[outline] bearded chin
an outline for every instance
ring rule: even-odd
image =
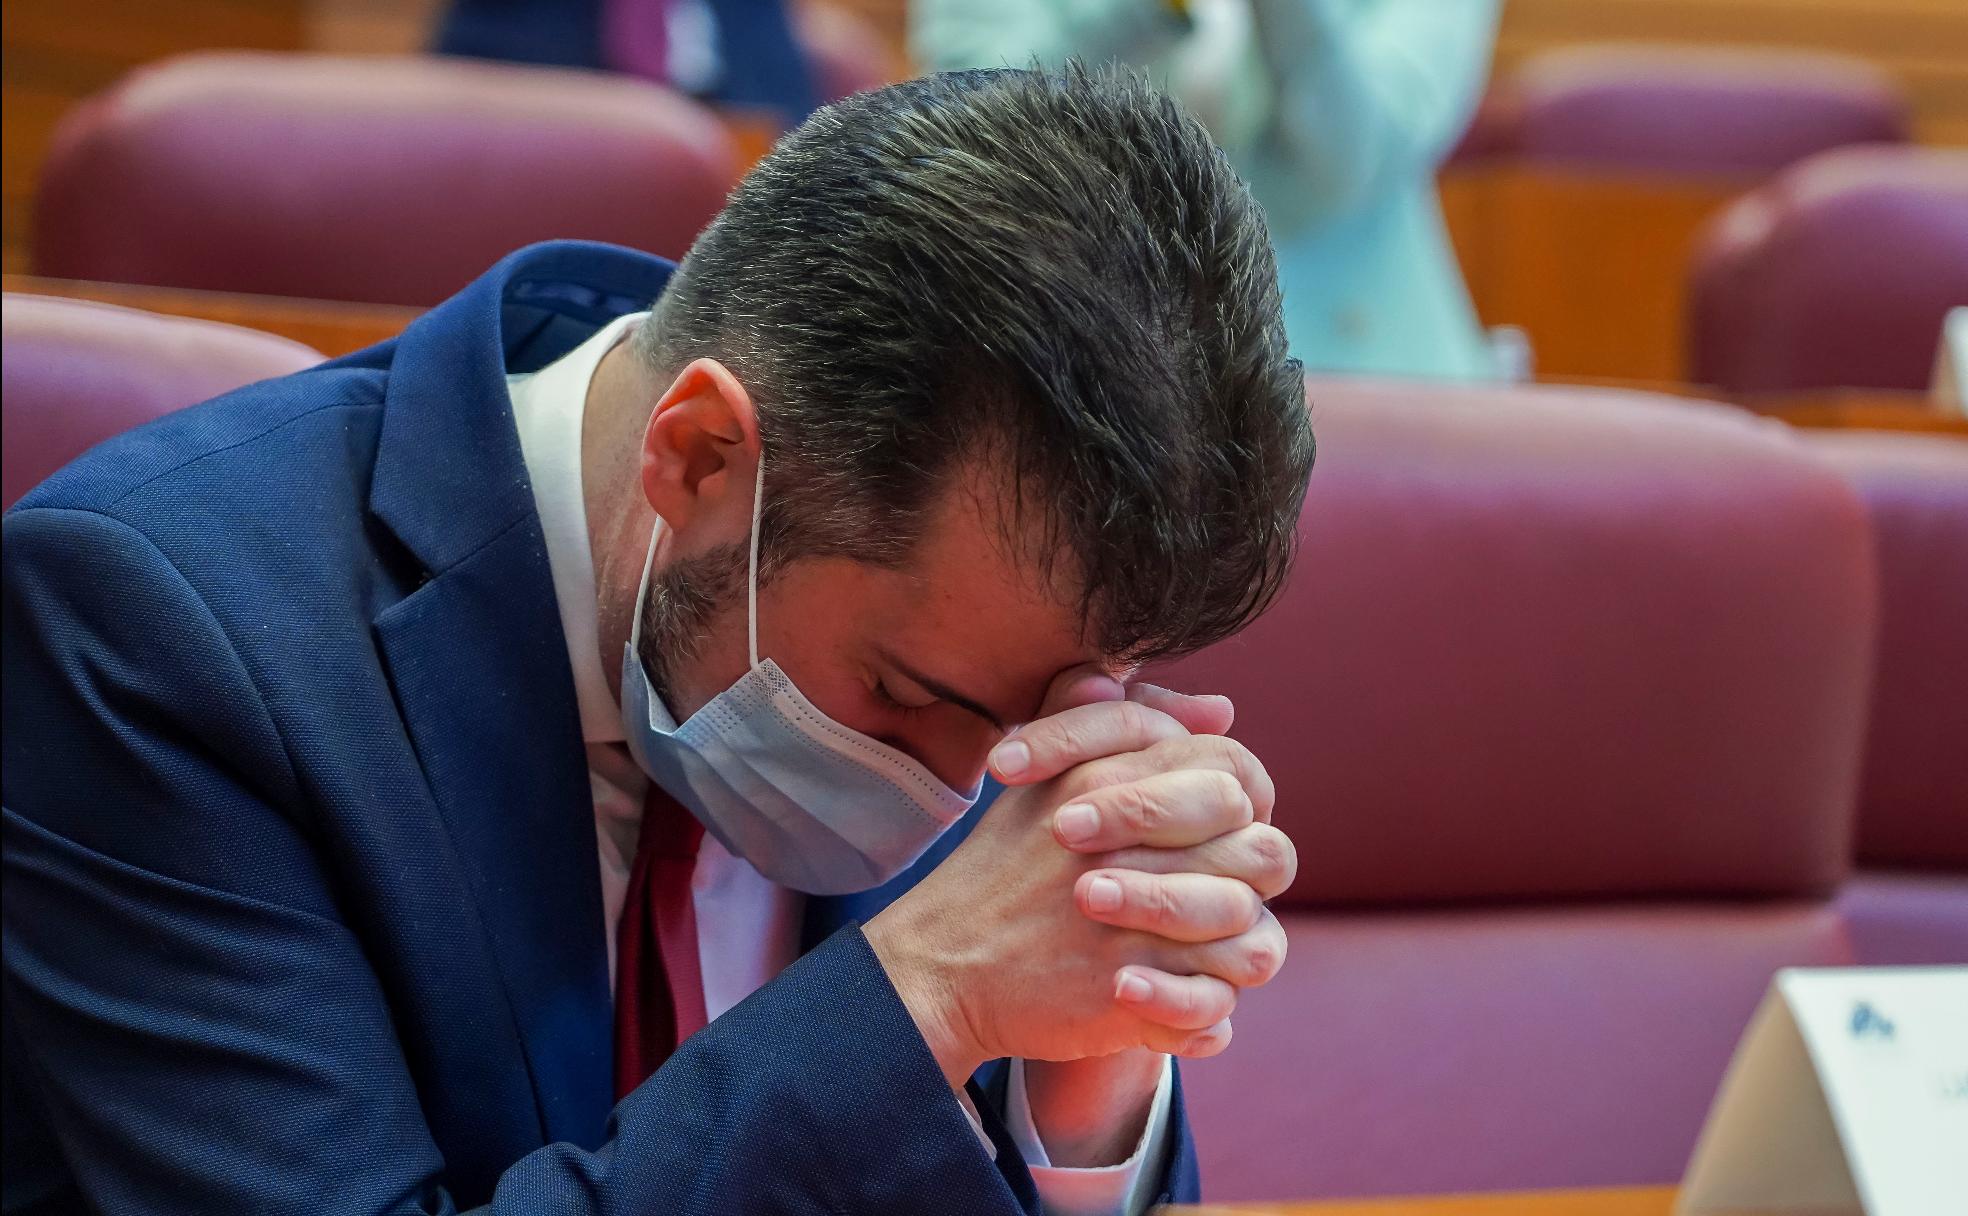
[[[707,638],[711,622],[727,603],[744,594],[747,553],[743,545],[731,544],[694,557],[677,559],[654,573],[645,606],[638,655],[666,706],[674,706],[673,684],[677,671],[697,655]]]

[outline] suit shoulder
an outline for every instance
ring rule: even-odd
[[[139,493],[176,478],[215,473],[244,487],[290,466],[297,450],[319,443],[322,434],[337,435],[344,451],[349,443],[372,446],[388,375],[378,368],[328,365],[253,384],[154,420],[102,442],[55,473],[21,499],[13,509],[59,508],[116,513],[118,506]]]

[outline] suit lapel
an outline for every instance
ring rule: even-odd
[[[654,259],[601,246],[561,243],[520,251],[404,332],[393,358],[369,506],[429,572],[425,583],[372,623],[404,721],[468,890],[460,893],[495,957],[507,1004],[485,1016],[509,1018],[526,1057],[545,1139],[599,1144],[611,1102],[612,1018],[592,807],[572,679],[542,534],[511,414],[504,376],[550,363],[612,317],[646,307],[661,291],[669,266]]]

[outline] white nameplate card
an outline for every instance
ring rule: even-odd
[[[1726,1072],[1680,1191],[1678,1216],[1719,1216],[1724,1213],[1829,1216],[1962,1216],[1968,1213],[1968,967],[1788,969],[1778,973]]]
[[[1956,415],[1968,415],[1968,306],[1955,306],[1946,314],[1933,377],[1932,397],[1944,412]]]

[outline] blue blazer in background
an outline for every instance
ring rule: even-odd
[[[390,343],[172,415],[93,450],[24,498],[4,522],[4,776],[5,1210],[182,1212],[449,1212],[478,1205],[509,1213],[1035,1212],[1037,1196],[983,1081],[980,1103],[999,1151],[991,1163],[860,931],[851,922],[700,1034],[619,1106],[611,1096],[612,1015],[588,774],[552,581],[503,377],[539,368],[663,291],[669,264],[607,245],[556,242],[517,252]],[[1178,1102],[1163,1192],[1194,1197],[1195,1160]],[[845,904],[814,900],[812,927],[842,920]]]
[[[433,49],[442,53],[547,65],[595,68],[608,66],[603,41],[602,0],[452,0],[439,27]],[[789,20],[787,0],[704,0],[714,27],[720,70],[719,80],[704,100],[776,110],[789,128],[801,122],[820,102],[812,68]]]

